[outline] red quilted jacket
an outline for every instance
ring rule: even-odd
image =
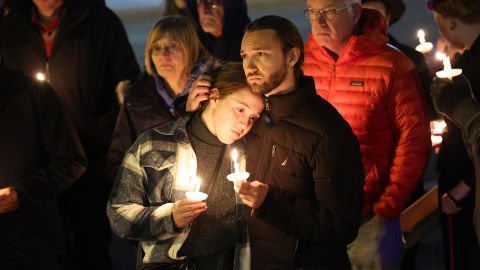
[[[349,123],[360,143],[366,177],[364,188],[365,197],[363,213],[371,211],[385,219],[390,219],[399,216],[411,195],[421,180],[429,158],[430,148],[430,134],[428,124],[428,118],[418,75],[412,62],[400,52],[387,45],[386,27],[385,22],[379,13],[363,9],[362,17],[359,23],[360,34],[352,36],[336,62],[324,47],[318,46],[311,33],[305,47],[304,73],[314,78],[317,93],[332,104]]]

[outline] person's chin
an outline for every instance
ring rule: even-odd
[[[324,44],[329,43],[330,39],[331,41],[330,35],[329,35],[325,33],[315,33],[314,36],[315,40],[320,44]]]

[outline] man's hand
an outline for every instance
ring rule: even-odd
[[[11,187],[7,187],[7,188],[0,189],[0,214],[5,213],[13,212],[19,208],[18,196],[16,191],[15,189]]]
[[[258,209],[264,201],[267,195],[269,188],[269,186],[265,184],[258,181],[251,182],[241,182],[238,188],[238,193],[243,202],[250,207],[254,209]]]
[[[470,87],[467,80],[463,76],[454,80],[456,81],[451,81],[447,79],[440,79],[436,77],[433,80],[431,86],[431,96],[436,109],[440,113],[450,118],[459,102],[465,99],[469,98],[473,98]]]
[[[204,101],[208,100],[210,95],[211,80],[210,76],[206,75],[202,75],[194,82],[193,83],[189,93],[186,105],[186,111],[189,112],[193,112],[199,109],[201,105],[201,102]]]
[[[449,197],[448,193],[446,193],[442,195],[441,200],[441,208],[443,213],[447,215],[456,214],[462,210],[451,197],[451,194]]]
[[[193,201],[195,200],[182,199],[184,200],[179,200],[174,203],[172,212],[173,216],[173,220],[177,228],[183,229],[202,213],[207,210],[207,206],[205,202]]]

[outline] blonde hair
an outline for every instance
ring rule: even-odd
[[[164,37],[168,37],[171,39],[180,43],[185,57],[187,70],[190,72],[193,67],[193,65],[201,59],[206,58],[208,54],[202,45],[199,39],[194,26],[190,20],[182,16],[174,15],[176,16],[165,16],[158,20],[152,27],[148,34],[145,50],[145,67],[148,74],[153,75],[155,71],[155,67],[151,55],[152,45],[160,39]]]

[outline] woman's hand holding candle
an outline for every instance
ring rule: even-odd
[[[207,210],[207,206],[205,202],[189,200],[187,199],[177,200],[173,205],[172,214],[174,225],[179,229],[183,229],[202,213]]]

